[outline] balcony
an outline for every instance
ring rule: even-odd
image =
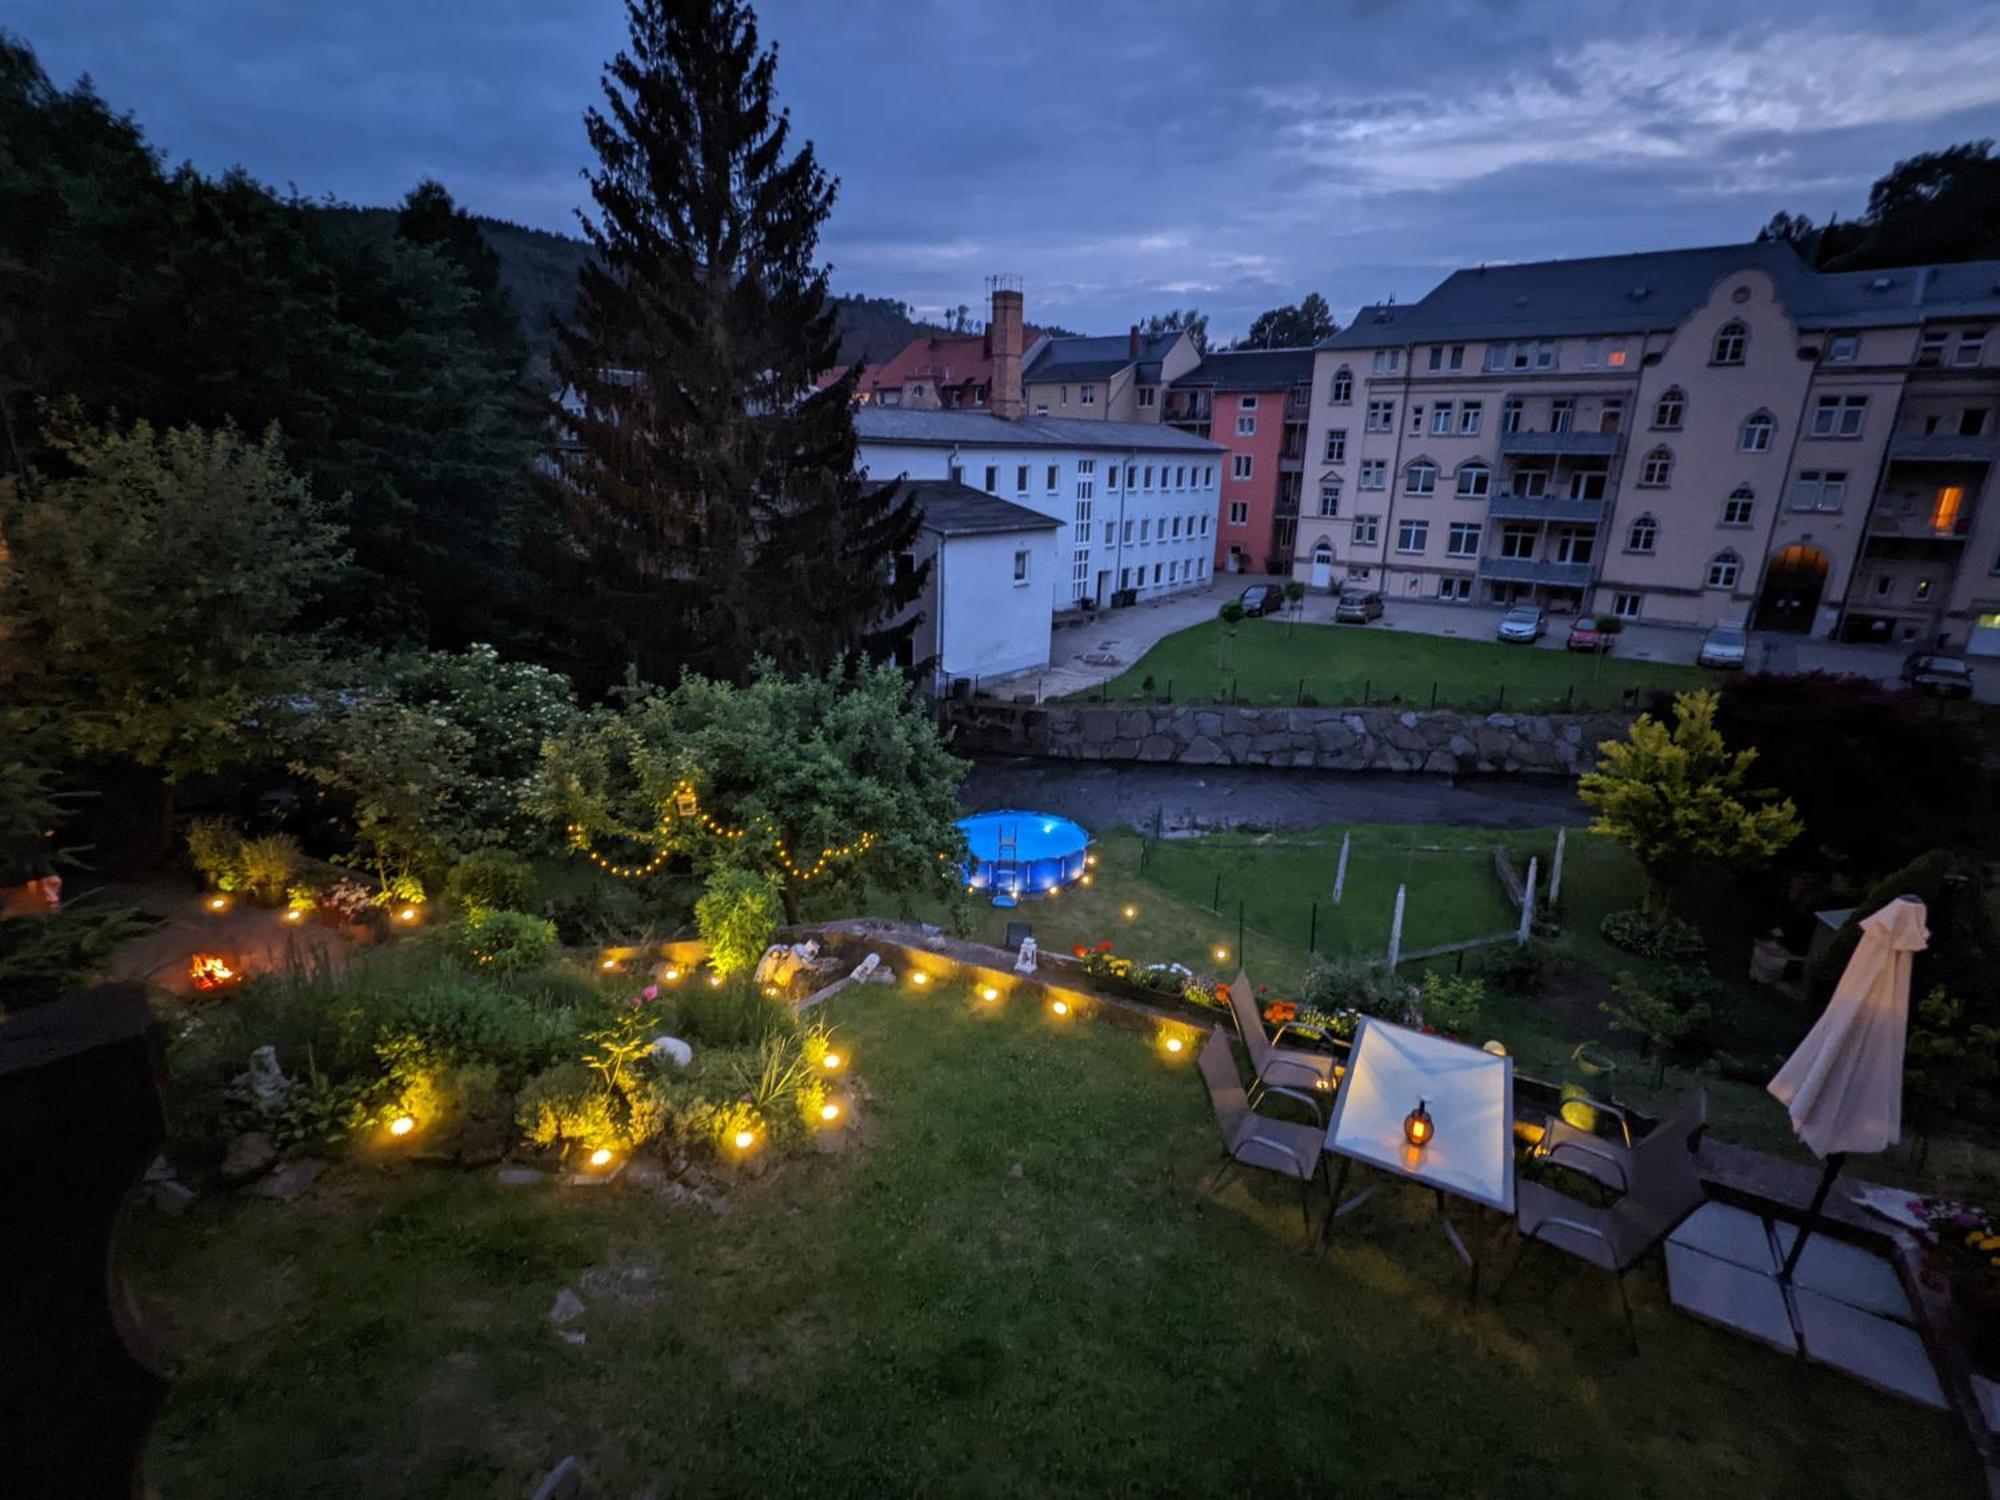
[[[2000,458],[2000,435],[1965,436],[1942,434],[1906,434],[1892,435],[1888,447],[1888,457],[1893,461],[1973,463],[1990,463]]]
[[[1531,497],[1501,493],[1490,497],[1487,513],[1491,519],[1601,526],[1607,518],[1609,501],[1568,498],[1544,495]]]
[[[1207,392],[1171,391],[1167,394],[1163,415],[1166,423],[1194,425],[1206,428],[1211,418],[1211,401]]]
[[[1593,579],[1593,566],[1588,563],[1569,563],[1521,558],[1483,557],[1478,560],[1477,576],[1483,580],[1576,589],[1586,588]]]
[[[1955,510],[1946,515],[1928,507],[1922,510],[1878,509],[1868,517],[1868,534],[1873,537],[1955,542],[1967,540],[1974,528],[1974,514],[1963,510]]]
[[[1500,439],[1501,456],[1603,457],[1607,460],[1616,456],[1623,439],[1621,433],[1581,432],[1572,431],[1554,432],[1517,431],[1503,434]]]

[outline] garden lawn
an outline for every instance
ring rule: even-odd
[[[1127,671],[1101,688],[1074,695],[1079,702],[1107,698],[1201,703],[1230,701],[1253,705],[1311,703],[1340,706],[1385,702],[1478,710],[1619,707],[1627,690],[1685,690],[1715,684],[1714,674],[1687,666],[1588,654],[1367,627],[1288,623],[1277,616],[1242,621],[1232,640],[1220,621],[1205,622],[1161,639]]]
[[[205,1195],[179,1219],[137,1214],[124,1248],[151,1334],[181,1361],[149,1454],[149,1481],[165,1496],[521,1495],[565,1454],[581,1458],[596,1494],[1061,1496],[1282,1493],[1889,1496],[1972,1493],[1978,1473],[1951,1423],[1667,1309],[1657,1269],[1632,1278],[1644,1356],[1629,1357],[1609,1281],[1557,1256],[1531,1260],[1500,1305],[1465,1306],[1462,1274],[1425,1198],[1386,1182],[1322,1258],[1298,1255],[1297,1202],[1286,1183],[1238,1178],[1204,1198],[1216,1138],[1198,1075],[1104,1019],[1059,1021],[1018,999],[979,1007],[962,990],[897,987],[841,995],[832,1016],[873,1093],[855,1150],[804,1159],[732,1188],[726,1213],[673,1207],[626,1184],[589,1192],[501,1188],[485,1175],[338,1168],[294,1205]],[[545,1317],[560,1286],[582,1293],[581,1346],[559,1341]],[[592,1271],[635,1267],[648,1277],[607,1284]]]

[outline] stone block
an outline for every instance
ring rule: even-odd
[[[1144,762],[1167,762],[1175,759],[1178,746],[1169,735],[1154,733],[1147,735],[1139,745],[1137,758]]]
[[[1179,758],[1182,764],[1197,765],[1215,765],[1228,764],[1230,760],[1229,752],[1214,739],[1205,735],[1199,735],[1192,740]]]

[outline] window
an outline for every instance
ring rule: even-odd
[[[1942,364],[1945,350],[1949,340],[1949,334],[1942,330],[1929,330],[1921,335],[1915,358],[1915,364],[1920,367],[1934,367]]]
[[[1712,558],[1708,564],[1704,585],[1709,589],[1732,590],[1736,587],[1741,569],[1740,560],[1734,552],[1725,551]]]
[[[1769,412],[1760,410],[1744,420],[1739,430],[1738,449],[1744,452],[1761,453],[1769,450],[1775,430],[1775,420]]]
[[[1749,486],[1739,486],[1726,497],[1722,514],[1721,525],[1728,527],[1746,527],[1751,524],[1754,508],[1754,494]]]
[[[1148,409],[1154,407],[1156,403],[1157,388],[1150,385],[1140,385],[1137,390],[1137,406],[1141,409]]]
[[[1463,602],[1470,601],[1472,589],[1472,577],[1465,575],[1449,575],[1438,578],[1437,597],[1441,600]]]
[[[1169,582],[1178,582],[1180,579],[1180,562],[1177,560],[1170,563],[1168,578]]]
[[[1826,395],[1818,398],[1812,416],[1810,434],[1817,438],[1856,438],[1861,435],[1868,399],[1865,395]]]
[[[1431,431],[1435,435],[1450,435],[1454,429],[1454,412],[1453,403],[1449,401],[1440,401],[1433,406]]]
[[[1671,452],[1662,446],[1647,453],[1642,461],[1638,484],[1642,487],[1663,487],[1670,483],[1673,461]]]
[[[1436,465],[1427,459],[1418,459],[1407,466],[1405,492],[1414,495],[1428,495],[1435,492],[1438,470]]]
[[[1131,570],[1129,567],[1120,569],[1120,589],[1131,587]]]
[[[1428,520],[1406,519],[1399,524],[1397,543],[1397,551],[1403,553],[1423,553],[1427,544]]]
[[[1045,478],[1045,489],[1047,493],[1054,494],[1058,492],[1060,468],[1059,464],[1051,464],[1046,467]],[[1111,483],[1112,487],[1116,488],[1115,466]]]
[[[984,488],[988,493],[997,494],[998,486],[998,467],[990,465],[985,467],[984,476]]]
[[[1598,501],[1604,499],[1606,491],[1607,471],[1599,469],[1573,471],[1570,477],[1569,498],[1576,500]]]
[[[1170,534],[1172,538],[1177,539],[1181,536],[1182,518],[1177,515],[1171,518]]]
[[[1231,501],[1228,507],[1228,524],[1235,529],[1247,526],[1248,512],[1247,502],[1239,501]]]
[[[1501,527],[1500,555],[1504,558],[1520,560],[1533,558],[1537,543],[1538,527],[1528,524],[1508,524]]]
[[[1201,518],[1201,534],[1205,536],[1209,533],[1210,517],[1204,514]]]
[[[1620,592],[1613,595],[1612,613],[1617,619],[1634,622],[1640,618],[1641,608],[1641,595],[1636,593]]]
[[[1483,414],[1483,404],[1478,402],[1467,402],[1461,407],[1459,415],[1458,434],[1464,436],[1476,436],[1480,433]]]
[[[1015,585],[1025,585],[1029,579],[1030,553],[1024,549],[1014,551],[1012,578]]]
[[[1503,403],[1501,421],[1501,433],[1512,434],[1520,432],[1524,413],[1524,401],[1518,397],[1509,397]]]
[[[1483,461],[1471,460],[1461,465],[1457,471],[1456,480],[1456,496],[1462,499],[1483,499],[1489,495],[1491,484],[1491,471]]]
[[[1103,544],[1109,548],[1115,542],[1116,523],[1108,519],[1103,525]]]
[[[1080,601],[1089,597],[1088,581],[1089,575],[1089,550],[1087,545],[1076,548],[1073,553],[1072,581],[1074,597]]]
[[[1550,406],[1550,433],[1567,433],[1573,430],[1575,407],[1575,399],[1570,397],[1559,397],[1552,400]]]
[[[1059,386],[1058,406],[1066,406],[1069,402],[1069,388],[1066,384]]]
[[[1840,334],[1832,337],[1827,348],[1826,359],[1828,363],[1853,363],[1858,357],[1858,336],[1851,334]]]
[[[1330,386],[1329,401],[1332,405],[1351,405],[1353,388],[1353,377],[1350,367],[1342,366],[1333,375]]]
[[[1847,475],[1845,471],[1801,470],[1792,486],[1790,508],[1796,511],[1839,511],[1844,507],[1845,489]]]
[[[1477,556],[1482,526],[1476,523],[1454,522],[1449,526],[1446,555],[1456,557]]]
[[[1375,515],[1355,516],[1352,527],[1352,540],[1354,544],[1372,546],[1378,544],[1380,517]]]
[[[1081,405],[1086,406],[1096,405],[1096,388],[1092,385],[1085,385],[1080,388],[1079,396]]]
[[[1934,581],[1928,578],[1916,579],[1914,590],[1914,598],[1916,602],[1925,602],[1930,599],[1933,591]]]
[[[1372,432],[1387,432],[1392,430],[1394,409],[1393,402],[1385,400],[1370,400],[1367,406],[1365,430]]]
[[[1652,514],[1643,514],[1632,523],[1627,535],[1626,550],[1635,553],[1649,554],[1655,551],[1658,534],[1658,524]]]
[[[1960,331],[1957,345],[1954,351],[1953,362],[1960,367],[1972,367],[1980,364],[1983,354],[1983,347],[1988,331],[1984,328],[1968,328]]]
[[[1515,473],[1513,481],[1514,494],[1522,498],[1539,498],[1547,493],[1549,474],[1547,470],[1530,468],[1519,470]]]
[[[1747,341],[1747,330],[1745,325],[1739,321],[1732,320],[1717,331],[1712,348],[1711,363],[1717,365],[1737,366],[1744,363]]]
[[[1330,429],[1325,435],[1324,461],[1330,463],[1340,463],[1345,461],[1347,435],[1345,429]]]
[[[1137,480],[1137,464],[1129,464],[1125,466],[1124,477],[1124,486],[1128,491],[1136,488]]]
[[[1557,345],[1552,340],[1541,340],[1491,344],[1487,346],[1484,367],[1487,371],[1514,370],[1546,370],[1556,368]]]
[[[1252,476],[1253,456],[1248,454],[1238,454],[1232,456],[1232,478],[1236,480],[1249,480]]]
[[[1125,545],[1131,545],[1134,539],[1134,520],[1128,519],[1123,522],[1123,533],[1122,540]]]
[[[1364,459],[1361,463],[1358,483],[1360,488],[1365,489],[1380,490],[1386,488],[1386,460],[1380,458]]]
[[[1599,433],[1614,434],[1622,430],[1624,400],[1620,397],[1604,397],[1600,403]]]
[[[1030,468],[1026,464],[1017,466],[1016,485],[1017,494],[1024,495],[1028,493]]]
[[[1608,368],[1621,368],[1626,365],[1628,357],[1625,340],[1612,340],[1607,350],[1605,363]]]
[[[1594,551],[1595,533],[1594,528],[1571,528],[1558,532],[1556,539],[1556,561],[1568,564],[1581,564],[1590,562]]]
[[[1452,371],[1461,371],[1464,367],[1466,346],[1462,344],[1450,346],[1447,364],[1447,368]]]
[[[1143,487],[1150,492],[1154,487],[1154,467],[1148,464],[1143,470]]]
[[[1336,517],[1339,513],[1339,506],[1341,487],[1338,482],[1326,482],[1319,486],[1319,515],[1323,517]]]
[[[1958,434],[1963,437],[1974,437],[1983,435],[1986,429],[1989,412],[1985,407],[1968,407],[1961,411]]]
[[[1413,436],[1420,435],[1424,432],[1424,407],[1420,404],[1413,404],[1410,409],[1409,433]]]
[[[1239,396],[1239,409],[1243,411],[1254,411],[1258,409],[1259,399],[1256,394],[1244,394]]]
[[[1428,352],[1428,369],[1432,371],[1438,371],[1442,369],[1445,350],[1443,346],[1432,346]]]
[[[1145,518],[1140,521],[1139,539],[1142,543],[1150,541],[1152,523],[1150,518]]]
[[[1316,543],[1310,558],[1314,564],[1324,565],[1331,564],[1334,560],[1334,550],[1330,541],[1322,536]]]
[[[1152,581],[1155,585],[1159,585],[1162,581],[1163,573],[1163,565],[1156,562],[1153,566],[1153,574]]]
[[[1246,437],[1255,435],[1257,426],[1257,418],[1253,415],[1239,415],[1236,422],[1236,435]]]
[[[1396,373],[1400,368],[1400,351],[1392,349],[1374,351],[1372,358],[1372,373],[1379,375]]]
[[[1678,386],[1667,389],[1657,400],[1654,409],[1652,427],[1663,430],[1679,430],[1683,424],[1686,400],[1684,392]]]
[[[1185,465],[1180,465],[1175,468],[1175,489],[1186,489],[1187,470]]]

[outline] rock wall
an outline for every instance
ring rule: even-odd
[[[1265,708],[1157,705],[1135,706],[1017,705],[954,700],[946,705],[945,721],[961,751],[1117,762],[1171,763],[1192,766],[1240,765],[1436,773],[1521,772],[1574,775],[1594,767],[1598,742],[1624,736],[1632,717],[1618,714],[1543,715],[1378,708]]]

